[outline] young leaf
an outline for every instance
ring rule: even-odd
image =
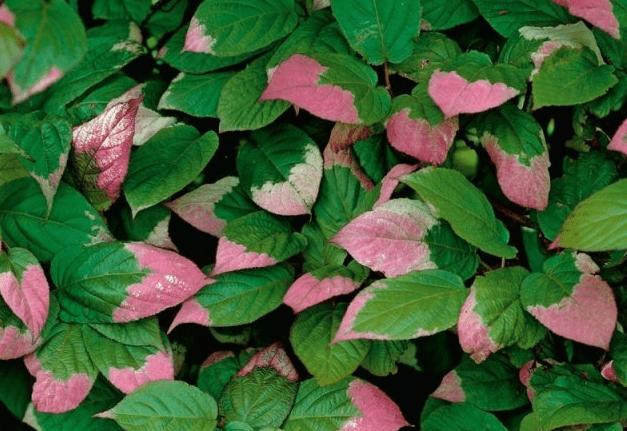
[[[170,85],[159,101],[158,109],[170,109],[180,111],[198,117],[218,117],[217,111],[220,94],[225,84],[237,72],[229,71],[227,72],[216,72],[203,75],[197,75],[181,73],[171,81]]]
[[[18,158],[23,167],[29,171],[30,176],[38,182],[45,197],[48,210],[52,207],[54,197],[67,164],[71,138],[71,130],[69,122],[65,119],[56,115],[45,115],[40,112],[23,115],[15,114],[0,116],[0,125],[6,129],[8,137],[17,143],[24,154],[18,154]]]
[[[338,431],[351,428],[363,430],[396,431],[402,427],[409,425],[402,415],[397,405],[383,392],[375,386],[363,380],[350,377],[339,382],[323,387],[319,386],[315,379],[310,379],[301,383],[293,408],[282,428],[286,431]]]
[[[417,270],[432,269],[437,267],[430,257],[430,251],[428,246],[423,240],[427,233],[438,222],[430,210],[423,202],[402,198],[388,201],[378,206],[373,210],[364,213],[350,222],[331,238],[332,242],[344,248],[360,263],[374,270],[383,272],[386,277],[392,277],[405,274]]]
[[[469,354],[474,361],[478,363],[486,359],[491,354],[504,347],[517,343],[524,337],[526,332],[532,332],[536,330],[537,323],[529,316],[525,312],[520,299],[520,291],[521,285],[529,273],[526,269],[519,267],[509,267],[490,271],[481,276],[476,277],[466,301],[462,307],[459,317],[458,326],[459,339],[462,349]]]
[[[537,74],[533,78],[532,82],[534,105],[534,110],[546,106],[562,106],[579,104],[590,101],[606,93],[605,92],[619,81],[613,73],[614,67],[607,65],[599,65],[598,59],[593,51],[587,47],[572,48],[568,46],[564,46],[551,54],[548,58],[544,59]]]
[[[460,113],[478,113],[499,106],[508,100],[521,93],[525,88],[524,74],[517,68],[509,65],[501,64],[493,65],[488,55],[474,50],[460,55],[444,64],[433,72],[428,83],[428,94],[447,117],[452,117]]]
[[[125,195],[135,215],[140,211],[162,201],[181,189],[192,181],[202,170],[213,156],[218,146],[218,138],[216,132],[210,131],[201,136],[195,128],[185,125],[180,125],[161,130],[147,142],[131,155],[128,174],[123,186]]]
[[[256,211],[235,220],[228,224],[219,240],[216,255],[216,262],[211,274],[216,275],[225,272],[248,268],[258,268],[273,265],[299,253],[306,246],[306,238],[300,234],[291,232],[291,228],[287,220],[276,217],[264,211]]]
[[[431,31],[438,30],[445,30],[470,22],[477,18],[479,14],[477,8],[471,0],[455,0],[451,2],[442,2],[438,0],[421,0],[422,12],[423,13],[421,26]]]
[[[64,320],[88,323],[96,322],[105,323],[128,322],[154,315],[185,300],[211,281],[189,260],[173,252],[161,249],[142,243],[128,243],[112,242],[86,248],[81,246],[69,247],[56,255],[51,267],[52,278],[59,289],[59,300],[62,305]]]
[[[266,68],[269,58],[269,53],[249,63],[245,69],[237,73],[227,81],[222,89],[218,103],[217,112],[220,121],[219,128],[220,132],[239,130],[255,130],[270,124],[288,109],[290,104],[282,100],[264,100],[260,99],[267,85],[267,77]]]
[[[528,403],[527,396],[518,376],[518,370],[502,356],[494,355],[480,364],[468,360],[464,361],[444,377],[441,384],[431,396],[455,403],[466,402],[473,404],[483,410],[490,411],[499,411],[516,409]]]
[[[334,342],[362,338],[381,340],[395,340],[410,339],[435,334],[451,327],[456,323],[460,310],[468,293],[462,281],[457,275],[441,270],[412,271],[406,275],[376,281],[358,294],[351,303],[334,338]],[[395,313],[390,313],[391,303]]]
[[[219,237],[228,223],[252,212],[258,211],[258,207],[248,198],[240,184],[239,177],[226,176],[212,184],[204,184],[192,191],[176,199],[164,204],[184,220],[199,230]]]
[[[554,240],[568,216],[578,204],[593,193],[614,182],[618,179],[618,173],[616,167],[603,153],[596,152],[579,153],[576,160],[566,157],[563,162],[563,173],[562,177],[552,180],[548,206],[544,211],[538,213],[538,221],[543,234],[550,240]]]
[[[277,127],[261,129],[252,133],[250,141],[245,141],[239,149],[236,162],[241,183],[251,196],[253,201],[263,209],[278,215],[294,215],[309,214],[318,194],[319,186],[322,176],[323,163],[322,156],[315,142],[306,134],[299,129],[287,123]]]
[[[320,118],[344,123],[369,125],[382,120],[390,109],[390,96],[384,88],[376,86],[377,80],[376,73],[371,68],[352,57],[342,54],[325,53],[308,55],[295,54],[268,72],[268,84],[259,101],[280,99],[290,102],[296,106],[307,110]]]
[[[543,267],[544,273],[535,273],[526,278],[521,285],[521,301],[526,310],[553,332],[569,339],[608,350],[617,319],[617,306],[612,289],[597,273],[600,269],[587,254],[573,252],[556,255],[546,260]]]
[[[627,220],[625,216],[627,210],[623,204],[627,191],[627,179],[623,179],[601,189],[578,204],[573,211],[569,214],[553,244],[557,246],[566,247],[586,251],[595,251],[625,249],[627,242],[626,231],[623,227]]]
[[[47,2],[43,0],[36,0],[25,3],[18,0],[8,0],[5,5],[7,11],[16,16],[15,25],[26,41],[26,45],[23,56],[13,69],[8,79],[13,97],[13,103],[18,103],[24,101],[31,95],[42,91],[60,78],[69,70],[79,62],[87,50],[87,41],[84,27],[77,13],[65,2],[61,0],[52,0]]]
[[[206,326],[233,326],[245,324],[252,322],[280,306],[284,295],[294,278],[293,268],[284,264],[280,264],[268,267],[249,269],[221,274],[215,277],[216,282],[203,288],[193,297],[184,302],[179,312],[174,319],[168,331],[183,323],[194,323]]]
[[[145,384],[127,396],[113,408],[97,415],[98,417],[113,419],[127,431],[139,431],[147,429],[158,429],[164,431],[213,431],[217,423],[217,403],[212,397],[198,389],[181,381],[158,381]]]
[[[339,327],[347,306],[344,302],[335,305],[327,303],[317,305],[307,309],[298,315],[290,331],[290,341],[296,354],[321,387],[341,381],[356,370],[369,351],[369,340],[359,340],[343,341],[331,344],[334,336]]]
[[[129,394],[145,383],[158,380],[174,380],[174,371],[172,353],[163,344],[160,333],[152,340],[151,344],[138,346],[124,344],[104,336],[99,332],[88,326],[83,326],[83,336],[87,350],[93,363],[99,370],[111,383],[125,394]],[[132,326],[139,332],[141,326]]]
[[[404,177],[400,180],[416,190],[423,199],[436,207],[439,216],[448,221],[456,234],[473,245],[488,253],[507,258],[513,258],[516,254],[516,248],[507,245],[509,234],[502,222],[495,217],[493,210],[485,195],[474,186],[461,173],[449,169],[429,167]]]
[[[281,0],[277,1],[267,0],[204,0],[193,16],[185,38],[185,44],[182,51],[187,51],[210,54],[220,57],[229,57],[248,53],[266,46],[290,33],[297,26],[298,18],[293,0]]]
[[[111,101],[100,115],[89,121],[73,129],[71,164],[70,170],[72,174],[74,182],[96,209],[103,211],[107,209],[117,200],[121,193],[122,183],[127,173],[135,129],[135,119],[143,96],[139,87],[135,87],[118,99]]]
[[[276,343],[252,356],[245,366],[235,375],[225,387],[219,400],[219,410],[226,423],[233,422],[243,422],[257,429],[268,427],[279,427],[289,414],[298,390],[298,375],[286,352]]]
[[[497,179],[505,196],[513,202],[519,205],[540,210],[544,210],[548,204],[550,184],[549,168],[550,164],[549,155],[541,125],[529,114],[511,104],[505,104],[498,109],[487,113],[476,119],[475,125],[481,138],[481,143],[488,153],[497,170]]]
[[[38,338],[48,316],[49,304],[49,293],[50,289],[44,272],[34,255],[26,249],[14,247],[7,253],[0,254],[0,294],[13,313],[18,316],[34,337]]]
[[[412,96],[402,95],[393,100],[391,114],[386,123],[387,138],[393,148],[427,163],[438,165],[444,162],[453,143],[454,138],[459,127],[458,116],[445,119],[442,113],[429,96],[425,86],[417,86],[412,92]]]
[[[47,205],[46,200],[35,180],[28,178],[22,178],[4,185],[0,194],[0,227],[4,240],[11,247],[26,247],[42,262],[50,261],[56,253],[70,245],[88,245],[112,240],[102,217],[79,192],[64,183],[60,183],[50,213],[46,209]]]
[[[418,34],[420,28],[421,10],[419,2],[388,1],[382,0],[332,0],[331,4],[335,15],[342,31],[352,47],[363,56],[370,64],[379,65],[385,62],[400,63],[410,55],[412,49],[411,42],[412,38]]]
[[[482,429],[488,431],[507,431],[507,429],[495,416],[480,409],[471,404],[465,403],[445,405],[436,409],[423,420],[421,424],[421,429],[425,431],[439,431],[443,430],[458,431],[474,431],[478,429]]]
[[[25,358],[25,363],[30,372],[36,379],[33,389],[32,396],[33,403],[36,409],[41,412],[60,413],[74,409],[86,398],[94,383],[97,375],[97,370],[91,361],[84,344],[81,325],[75,324],[57,323],[47,338],[46,342],[33,353]]]

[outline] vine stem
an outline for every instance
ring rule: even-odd
[[[387,61],[384,64],[384,70],[385,86],[388,92],[391,94],[391,86],[389,73],[389,69]]]

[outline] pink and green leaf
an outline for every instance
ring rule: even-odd
[[[42,342],[41,337],[35,337],[33,333],[26,327],[20,318],[15,315],[5,301],[0,296],[0,360],[8,360],[20,358],[33,352]]]
[[[130,209],[125,207],[122,211],[121,217],[123,226],[129,240],[134,241],[140,241],[150,245],[174,251],[178,251],[176,245],[173,243],[169,233],[169,228],[171,217],[171,211],[164,206],[158,205],[142,210],[133,219]]]
[[[388,277],[406,274],[411,271],[436,268],[435,264],[430,260],[430,251],[428,246],[423,240],[429,230],[438,223],[432,212],[427,205],[419,201],[402,198],[387,201],[371,211],[366,212],[351,221],[332,237],[331,241],[344,248],[360,263],[376,271],[381,271]]]
[[[38,338],[47,320],[49,307],[49,293],[50,289],[45,275],[41,266],[35,257],[27,249],[17,248],[12,248],[9,254],[4,253],[0,254],[0,294],[13,313],[20,319],[32,334],[34,338]]]
[[[315,379],[307,380],[301,383],[293,408],[282,428],[286,431],[304,430],[309,431],[345,431],[351,429],[358,429],[364,431],[396,431],[403,427],[408,425],[399,408],[383,391],[370,383],[353,377],[349,377],[339,382],[326,386],[319,386]]]
[[[620,39],[620,30],[619,22],[613,10],[613,2],[609,0],[553,0],[554,3],[567,8],[569,13],[574,16],[585,19],[588,22],[606,32],[616,39]]]
[[[300,108],[304,109],[321,118],[333,121],[355,124],[372,124],[378,122],[387,114],[390,107],[390,97],[383,87],[376,87],[377,76],[370,67],[347,55],[330,53],[309,56],[295,54],[274,68],[268,70],[268,85],[261,97],[261,101],[278,99],[287,101]]]
[[[131,149],[135,132],[135,120],[138,110],[143,98],[139,87],[135,87],[119,99],[110,102],[102,113],[93,119],[74,128],[72,142],[73,151],[71,156],[72,174],[78,187],[98,210],[107,210],[121,195],[122,183],[128,170]]]
[[[183,323],[194,323],[205,326],[233,326],[246,324],[254,321],[277,308],[282,304],[282,299],[294,279],[294,270],[283,263],[269,267],[248,269],[220,274],[215,277],[215,282],[204,287],[193,297],[184,302],[180,310],[171,324],[169,331]]]
[[[608,350],[617,320],[617,307],[612,288],[597,273],[599,268],[589,255],[573,252],[560,254],[548,259],[544,264],[544,273],[535,273],[526,278],[521,287],[521,301],[527,311],[554,333],[581,343],[598,347]]]
[[[356,370],[369,351],[370,345],[369,340],[353,340],[334,342],[333,338],[339,327],[347,307],[347,303],[332,304],[326,303],[316,305],[301,312],[297,317],[290,330],[290,341],[295,353],[309,371],[316,379],[320,386],[324,386],[338,382],[348,376]]]
[[[112,242],[89,247],[69,247],[55,257],[51,270],[53,280],[60,290],[59,299],[65,320],[88,323],[103,323],[128,322],[151,316],[180,303],[191,296],[206,284],[212,282],[191,261],[173,252],[142,243],[128,243]]]
[[[309,214],[318,194],[319,186],[322,176],[323,163],[322,156],[315,142],[306,134],[296,127],[286,124],[278,127],[262,129],[252,133],[250,141],[246,141],[239,149],[236,162],[241,183],[257,205],[270,212],[280,215],[294,215]]]
[[[455,325],[468,292],[459,276],[443,270],[412,271],[409,274],[377,281],[358,293],[349,306],[333,341],[338,341],[364,338],[380,340],[397,340],[417,338],[443,331]],[[394,313],[390,313],[390,304],[394,304]]]
[[[306,240],[300,233],[292,233],[289,223],[285,220],[264,211],[257,211],[241,217],[227,224],[219,240],[216,255],[216,262],[211,275],[247,268],[258,268],[273,265],[299,253],[306,246]]]

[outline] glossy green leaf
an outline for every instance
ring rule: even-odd
[[[344,302],[336,305],[325,303],[308,308],[299,314],[290,331],[290,341],[296,354],[308,370],[316,379],[320,386],[324,386],[338,382],[355,371],[368,352],[370,344],[367,340],[359,340],[343,341],[331,344],[333,338],[339,327],[347,306]]]
[[[471,404],[467,403],[461,403],[443,406],[435,410],[422,421],[421,425],[421,429],[425,431],[440,431],[444,430],[451,431],[473,431],[480,429],[487,431],[505,431],[508,429],[493,415],[483,411]]]
[[[219,128],[220,132],[238,130],[251,130],[258,129],[271,123],[287,110],[291,104],[282,100],[275,100],[259,101],[267,85],[266,65],[269,60],[269,56],[263,56],[248,64],[245,70],[239,72],[228,80],[223,87],[218,103],[217,112],[220,122]]]
[[[332,0],[331,3],[333,11],[344,34],[353,48],[367,59],[369,63],[378,65],[387,61],[398,63],[406,59],[411,53],[411,39],[419,33],[421,13],[420,3],[416,2],[391,1],[379,0]]]
[[[109,339],[122,344],[136,346],[142,346],[154,344],[161,338],[161,331],[156,317],[150,317],[144,319],[120,324],[114,323],[89,323],[90,328],[94,330],[103,336]]]
[[[309,214],[318,194],[322,171],[323,159],[317,145],[308,135],[297,128],[288,124],[276,127],[265,128],[252,133],[250,141],[246,141],[240,146],[236,162],[241,183],[251,196],[253,201],[263,209],[278,215],[294,215]]]
[[[161,130],[147,142],[131,155],[128,173],[123,185],[124,193],[133,211],[133,215],[140,211],[164,200],[190,183],[202,170],[213,156],[218,146],[218,138],[216,132],[210,131],[201,136],[196,129],[190,126],[182,125]]]
[[[140,24],[147,16],[151,9],[151,2],[147,0],[123,0],[119,1],[113,0],[95,0],[92,7],[92,12],[95,18],[110,20],[117,19],[131,19]]]
[[[427,81],[434,70],[438,69],[449,60],[453,59],[462,53],[458,44],[453,40],[441,33],[433,32],[422,32],[418,37],[414,39],[412,53],[407,59],[400,63],[392,65],[392,68],[404,76],[418,82]],[[440,5],[441,3],[436,0],[431,3]]]
[[[627,248],[627,229],[623,228],[627,220],[627,208],[624,204],[627,193],[627,180],[619,180],[619,181],[603,188],[579,203],[567,217],[555,241],[558,245],[584,251],[619,250]]]
[[[587,47],[575,49],[566,46],[559,49],[543,61],[538,73],[534,77],[532,82],[534,105],[534,110],[546,106],[562,106],[580,104],[594,99],[604,94],[607,90],[619,81],[613,73],[614,68],[607,65],[599,65],[596,55]]]
[[[23,2],[19,0],[6,1],[5,5],[16,17],[15,25],[26,41],[26,46],[22,58],[14,67],[11,83],[14,102],[20,102],[27,99],[32,94],[41,91],[58,79],[80,61],[87,51],[87,41],[84,27],[78,15],[65,1],[59,0],[46,1],[42,0],[34,0],[30,2]]]
[[[455,234],[448,223],[441,222],[430,230],[424,239],[430,250],[430,257],[437,266],[437,268],[451,272],[458,275],[465,280],[473,276],[475,273],[479,264],[479,256],[477,255],[476,248]]]
[[[231,71],[226,72],[217,72],[201,75],[194,75],[181,73],[171,81],[170,85],[166,91],[161,97],[158,107],[160,109],[167,109],[180,111],[198,117],[218,117],[217,111],[219,98],[225,83],[236,73]]]
[[[612,183],[618,179],[618,174],[615,166],[605,155],[599,152],[591,152],[589,153],[579,153],[577,160],[567,157],[563,161],[563,175],[559,178],[553,179],[551,183],[551,190],[549,194],[549,202],[546,210],[538,213],[538,221],[543,234],[550,240],[554,240],[564,222],[575,206],[595,192]]]
[[[395,340],[410,339],[435,334],[451,327],[457,322],[460,309],[468,293],[461,279],[457,275],[441,270],[412,271],[406,275],[376,281],[362,291],[354,298],[345,314],[334,341],[366,338],[370,339]]]
[[[472,21],[478,17],[479,13],[474,3],[470,0],[457,0],[450,2],[442,2],[438,0],[421,0],[421,2],[424,24],[421,24],[431,31],[436,30],[446,30]]]
[[[509,234],[502,222],[495,217],[492,207],[484,194],[472,184],[460,173],[451,169],[429,167],[404,177],[401,181],[413,188],[425,200],[435,206],[440,217],[444,218],[449,223],[456,234],[471,244],[488,253],[507,258],[513,258],[516,254],[516,248],[507,245]]]
[[[229,57],[248,53],[266,46],[290,33],[297,25],[298,18],[293,0],[281,0],[277,1],[269,0],[204,0],[195,12],[188,30],[183,51],[199,52],[215,55],[219,57]]]
[[[4,240],[10,245],[27,248],[41,261],[49,261],[58,252],[70,245],[87,245],[112,240],[103,219],[89,203],[74,189],[63,183],[59,185],[50,213],[46,210],[47,204],[38,184],[32,178],[22,178],[11,182],[3,186],[0,193],[0,226]]]
[[[98,415],[100,417],[113,419],[127,431],[141,431],[149,429],[157,429],[165,431],[214,431],[217,421],[217,407],[216,402],[212,397],[198,389],[181,381],[160,381],[146,384],[126,397],[114,407]]]
[[[408,342],[404,340],[396,340],[392,341],[380,340],[372,340],[370,343],[370,348],[366,356],[361,363],[360,366],[375,376],[386,376],[398,372],[397,362],[401,356],[408,347]]]

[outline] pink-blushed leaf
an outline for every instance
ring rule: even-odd
[[[106,210],[120,196],[122,183],[127,173],[135,129],[135,119],[140,104],[143,98],[140,87],[135,87],[120,98],[110,102],[102,113],[93,119],[74,128],[72,144],[74,151],[72,155],[72,171],[79,187],[98,210]]]
[[[603,365],[603,366],[601,370],[601,374],[603,378],[609,381],[615,382],[619,383],[620,382],[616,374],[616,370],[614,368],[613,364],[613,360],[612,360]]]
[[[286,352],[283,348],[280,342],[276,342],[271,345],[254,354],[235,376],[244,376],[250,374],[254,369],[263,368],[272,368],[280,375],[291,381],[299,381],[298,373]]]
[[[375,386],[370,383],[359,379],[354,379],[348,386],[347,394],[351,402],[359,411],[359,417],[355,417],[349,422],[344,424],[342,430],[355,429],[362,431],[394,431],[409,424],[404,418],[399,408],[385,393]]]
[[[351,271],[344,267],[327,266],[313,270],[300,276],[290,287],[283,299],[284,303],[292,308],[296,314],[309,307],[324,301],[332,297],[350,293],[358,289],[361,283],[355,280]]]
[[[364,173],[356,159],[350,147],[349,141],[335,141],[330,139],[323,152],[324,170],[332,170],[334,166],[349,168],[351,172],[365,190],[371,190],[374,186],[373,181]],[[333,139],[333,131],[331,137]]]
[[[139,268],[151,271],[141,282],[127,286],[127,298],[111,313],[115,322],[127,322],[154,315],[185,300],[211,281],[202,272],[194,263],[176,253],[141,243],[128,243],[123,247],[136,257]]]
[[[185,52],[186,51],[199,53],[210,54],[214,55],[213,47],[217,41],[214,37],[206,33],[206,28],[195,16],[191,18],[189,27],[185,36],[185,43],[181,52]]]
[[[410,117],[410,109],[407,108],[393,114],[386,123],[387,137],[392,147],[402,152],[410,155],[422,161],[437,165],[442,164],[446,158],[459,126],[457,116],[446,119],[441,123],[436,125],[431,125],[426,119]]]
[[[39,337],[41,331],[47,319],[49,306],[49,286],[45,275],[38,261],[28,250],[19,248],[12,248],[9,254],[0,254],[0,294],[15,315],[19,317],[35,338]]]
[[[131,367],[118,368],[112,367],[108,369],[108,377],[112,384],[126,394],[130,393],[140,386],[150,381],[163,380],[174,380],[174,369],[171,354],[164,352],[159,352],[152,355],[146,356],[144,365],[138,369]]]
[[[476,305],[476,290],[471,288],[470,293],[461,309],[459,316],[458,326],[464,328],[459,334],[459,340],[463,350],[467,352],[471,352],[471,358],[477,362],[485,360],[490,354],[498,350],[503,346],[500,346],[489,337],[489,328],[485,322],[483,322],[481,316],[473,310]]]
[[[606,32],[616,39],[620,39],[620,28],[616,15],[612,12],[613,6],[611,0],[553,0],[553,2],[561,6],[566,7],[571,15],[585,19],[586,21]]]
[[[461,380],[454,369],[444,376],[439,386],[431,395],[432,397],[455,403],[460,403],[466,401],[466,395],[461,385]]]
[[[598,274],[599,268],[589,256],[583,253],[561,253],[545,261],[542,273],[535,273],[526,278],[521,287],[521,300],[527,311],[554,333],[578,342],[608,350],[617,320],[618,311],[612,288]]]
[[[371,124],[380,120],[386,115],[390,105],[389,94],[381,87],[376,87],[377,77],[373,70],[365,64],[357,61],[349,55],[324,53],[326,54],[307,56],[300,54],[294,54],[274,68],[268,70],[268,84],[259,101],[280,99],[285,100],[300,108],[304,109],[321,118],[333,121],[354,124]]]
[[[31,331],[27,329],[12,325],[7,325],[3,324],[0,328],[0,360],[7,360],[19,358],[33,352],[41,343],[43,339],[35,337]]]
[[[332,151],[336,152],[349,149],[355,142],[369,138],[374,133],[371,127],[360,125],[356,125],[338,122],[333,127],[329,136],[328,146],[330,146]]]
[[[627,155],[627,120],[625,120],[619,127],[613,136],[607,148],[611,150],[617,151]]]
[[[213,276],[223,273],[248,268],[257,268],[274,265],[277,261],[266,253],[259,253],[252,251],[247,251],[246,246],[235,243],[223,236],[219,238],[216,254],[216,262],[211,274]]]
[[[228,220],[219,217],[216,213],[215,209],[216,205],[224,196],[232,191],[239,183],[239,178],[232,176],[223,177],[213,184],[203,184],[198,188],[172,201],[164,204],[184,220],[199,230],[215,236],[220,236]]]
[[[444,72],[437,69],[432,75],[428,84],[428,90],[429,94],[437,105],[448,118],[453,117],[461,113],[478,113],[498,106],[520,93],[518,89],[510,87],[501,82],[493,83],[486,79],[481,79],[470,82],[454,71]]]
[[[381,271],[388,277],[400,275],[416,270],[428,269],[437,267],[430,259],[429,247],[423,240],[430,228],[437,224],[437,220],[427,205],[419,201],[404,198],[391,200],[357,217],[340,230],[330,241],[344,248],[360,263],[376,271]]]
[[[374,208],[390,200],[395,189],[400,184],[400,177],[414,172],[418,167],[418,165],[398,164],[390,169],[381,182],[381,187],[378,200],[374,203]]]
[[[163,116],[157,112],[145,107],[143,104],[139,104],[135,118],[135,132],[133,136],[133,145],[138,147],[142,145],[158,132],[163,129],[174,125],[177,120],[175,117],[167,117]]]
[[[192,297],[183,302],[179,311],[173,320],[168,330],[169,334],[177,325],[188,323],[194,323],[203,326],[211,326],[213,323],[210,317],[209,310],[205,309],[198,301],[196,298]]]

